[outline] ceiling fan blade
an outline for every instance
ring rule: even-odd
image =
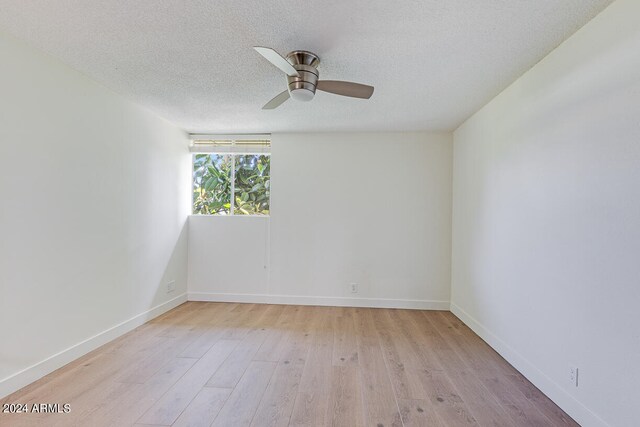
[[[318,81],[317,88],[319,90],[339,95],[365,99],[369,99],[372,95],[374,91],[374,87],[362,84],[344,81],[322,80]]]
[[[300,77],[298,72],[289,62],[273,49],[266,47],[259,47],[257,46],[253,48],[266,59],[271,63],[282,71],[289,76],[294,77]]]
[[[277,108],[279,106],[287,100],[288,100],[290,96],[288,90],[286,90],[281,93],[277,95],[261,108],[264,110],[268,110]]]

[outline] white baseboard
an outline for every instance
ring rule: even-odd
[[[451,312],[469,327],[530,381],[547,396],[582,426],[609,427],[607,423],[591,411],[549,377],[496,335],[454,303],[450,302]]]
[[[308,296],[279,295],[263,294],[236,294],[222,293],[188,292],[188,301],[229,302],[298,305],[329,306],[354,307],[389,308],[415,309],[432,310],[443,310],[448,311],[450,307],[449,301],[415,300],[401,299],[360,298],[338,297]]]
[[[21,371],[6,378],[0,380],[0,399],[39,379],[48,374],[95,349],[124,334],[171,309],[187,301],[187,294],[184,293],[166,302],[165,302],[95,335]]]

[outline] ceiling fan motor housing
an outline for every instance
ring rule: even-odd
[[[289,94],[293,99],[301,101],[310,101],[314,97],[319,76],[319,73],[316,67],[320,62],[318,56],[308,51],[293,51],[288,54],[286,59],[298,72],[299,76],[287,76]]]

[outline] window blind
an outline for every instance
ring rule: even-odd
[[[191,134],[190,137],[191,141],[190,152],[201,153],[270,153],[271,149],[271,141],[270,134],[253,134],[225,135]]]

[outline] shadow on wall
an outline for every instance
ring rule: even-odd
[[[183,297],[186,301],[187,283],[187,267],[188,245],[188,219],[186,217],[173,247],[171,254],[163,261],[164,269],[162,274],[155,282],[154,289],[155,293],[149,302],[147,309],[152,309],[176,298]]]
[[[128,259],[129,264],[116,268],[121,277],[114,277],[120,290],[126,290],[116,294],[105,287],[82,286],[73,293],[63,292],[60,300],[67,301],[68,297],[77,295],[81,291],[85,291],[91,298],[82,295],[74,302],[64,307],[57,303],[44,305],[48,317],[35,319],[31,311],[32,324],[40,330],[56,329],[64,332],[57,335],[47,333],[43,335],[56,338],[49,340],[21,340],[10,336],[2,339],[6,344],[0,352],[0,397],[5,396],[46,375],[89,352],[128,332],[141,324],[186,301],[188,227],[185,218],[179,232],[166,232],[176,237],[169,237],[148,244],[138,254],[121,254]],[[16,316],[3,310],[0,315],[5,320]],[[82,315],[89,312],[95,313],[96,321],[90,323],[91,318]],[[106,270],[114,272],[113,264],[103,263]],[[167,290],[167,282],[175,282],[175,290]],[[60,301],[51,298],[41,298],[43,302]],[[101,279],[99,272],[93,269],[94,275]],[[34,303],[41,302],[34,299]]]

